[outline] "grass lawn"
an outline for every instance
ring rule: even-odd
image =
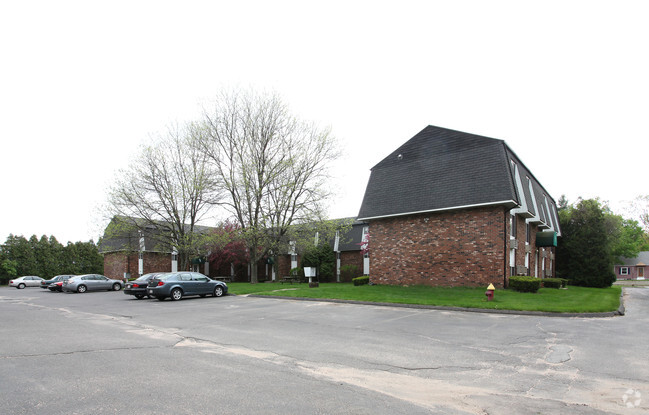
[[[541,288],[538,293],[521,293],[510,290],[496,290],[494,300],[487,303],[485,293],[486,288],[471,288],[461,287],[453,288],[418,286],[404,287],[399,286],[373,285],[354,286],[350,283],[322,283],[316,288],[310,288],[306,283],[296,284],[262,283],[253,285],[248,283],[228,283],[229,293],[241,295],[245,294],[351,300],[362,301],[476,308],[576,313],[616,311],[619,307],[621,288],[617,286],[603,289],[571,286],[566,289]]]

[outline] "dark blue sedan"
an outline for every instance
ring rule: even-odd
[[[224,282],[213,280],[202,274],[195,272],[176,272],[157,276],[149,280],[147,288],[147,294],[156,298],[161,301],[168,297],[175,301],[179,300],[186,296],[198,295],[202,297],[209,295],[219,297],[227,294],[228,287]]]

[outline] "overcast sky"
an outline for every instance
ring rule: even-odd
[[[141,142],[171,123],[197,118],[202,104],[223,87],[247,87],[278,92],[298,116],[332,128],[346,156],[335,168],[334,187],[340,191],[330,210],[330,217],[357,216],[371,167],[426,126],[433,125],[505,140],[556,201],[563,193],[570,199],[600,197],[621,213],[623,203],[649,191],[649,110],[649,5],[644,1],[377,1],[73,1],[20,1],[3,2],[0,8],[0,112],[1,162],[0,243],[9,235],[54,235],[60,242],[97,240],[105,226],[99,210],[117,169],[125,167]]]

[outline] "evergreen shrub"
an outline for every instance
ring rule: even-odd
[[[541,285],[541,280],[537,278],[529,276],[512,276],[509,280],[509,288],[519,292],[524,292],[537,293]]]
[[[554,288],[558,289],[565,285],[564,280],[560,278],[547,278],[542,280],[543,287],[546,288]]]

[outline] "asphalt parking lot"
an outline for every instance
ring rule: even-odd
[[[3,414],[93,414],[116,413],[161,414],[508,414],[623,414],[646,413],[649,409],[649,366],[647,355],[649,311],[649,288],[625,288],[626,316],[602,318],[565,318],[473,313],[232,296],[183,299],[178,302],[135,299],[120,292],[54,293],[38,288],[19,290],[0,287],[0,399]]]

